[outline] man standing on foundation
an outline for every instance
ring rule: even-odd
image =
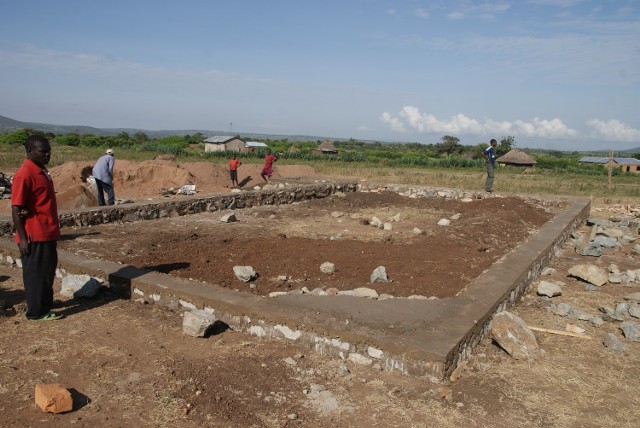
[[[16,230],[16,240],[21,256],[27,308],[26,315],[28,319],[39,320],[57,320],[64,316],[51,311],[53,304],[53,285],[58,258],[57,251],[57,242],[60,237],[60,232],[55,191],[52,179],[45,165],[49,163],[51,152],[50,142],[40,135],[31,135],[25,142],[27,158],[13,177],[11,201],[12,215]]]
[[[490,145],[482,151],[482,155],[485,160],[485,164],[487,172],[487,176],[484,187],[486,192],[493,192],[492,188],[495,175],[494,168],[495,170],[495,158],[496,160],[495,148],[497,144],[497,140],[491,138]]]

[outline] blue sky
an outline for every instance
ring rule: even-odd
[[[640,147],[640,0],[396,1],[380,0],[268,1],[64,0],[56,1],[0,0],[0,114],[17,120],[108,128],[173,129],[201,129],[225,131],[436,143],[445,135],[457,136],[463,144],[472,145],[508,135],[516,136],[517,146],[574,150],[609,149],[619,150]]]

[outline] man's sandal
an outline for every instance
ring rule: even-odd
[[[65,317],[63,316],[65,315],[52,312],[50,312],[38,318],[36,318],[36,320],[43,321],[47,321],[58,320]]]

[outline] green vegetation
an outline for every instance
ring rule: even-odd
[[[482,142],[474,146],[463,146],[456,137],[445,135],[435,144],[363,142],[354,139],[333,142],[339,154],[333,156],[313,152],[322,141],[290,142],[286,140],[263,140],[280,159],[279,164],[303,164],[312,166],[322,174],[370,180],[382,180],[390,182],[464,188],[480,188],[484,179],[484,161],[480,154],[487,144]],[[70,161],[93,161],[103,154],[106,148],[117,149],[117,158],[138,161],[152,159],[159,154],[173,154],[179,162],[202,161],[226,164],[229,152],[204,153],[204,134],[151,138],[141,131],[131,136],[126,132],[111,136],[72,133],[57,135],[26,129],[0,135],[0,169],[16,169],[24,158],[23,143],[29,135],[38,133],[47,137],[54,147],[50,165],[55,166]],[[526,149],[536,161],[536,174],[523,174],[523,168],[499,167],[496,181],[501,191],[617,198],[640,198],[640,175],[613,169],[614,180],[612,188],[608,188],[607,169],[604,165],[578,163],[581,153]],[[513,136],[505,136],[500,139],[496,151],[499,157],[518,145]],[[244,163],[260,163],[264,157],[264,149],[241,154]],[[640,154],[628,155],[640,159]]]

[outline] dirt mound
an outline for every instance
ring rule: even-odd
[[[61,192],[57,192],[57,202],[60,207],[60,210],[71,210],[86,207],[94,207],[98,206],[97,200],[96,196],[92,193],[86,185],[78,184],[65,189]]]
[[[204,162],[178,163],[173,160],[152,160],[139,162],[117,159],[114,170],[114,179],[115,195],[117,199],[127,199],[138,201],[162,197],[160,193],[162,189],[177,188],[187,185],[195,185],[198,194],[205,195],[228,192],[231,187],[227,166]],[[96,199],[88,189],[89,185],[83,182],[82,175],[83,169],[92,167],[94,163],[85,161],[80,162],[72,161],[49,169],[54,181],[60,210],[71,210],[79,208],[97,206]],[[303,165],[275,165],[273,179],[317,176],[313,167]],[[242,186],[248,188],[265,183],[260,176],[262,164],[243,164],[238,170],[238,179]],[[11,215],[10,200],[0,200],[0,215]]]

